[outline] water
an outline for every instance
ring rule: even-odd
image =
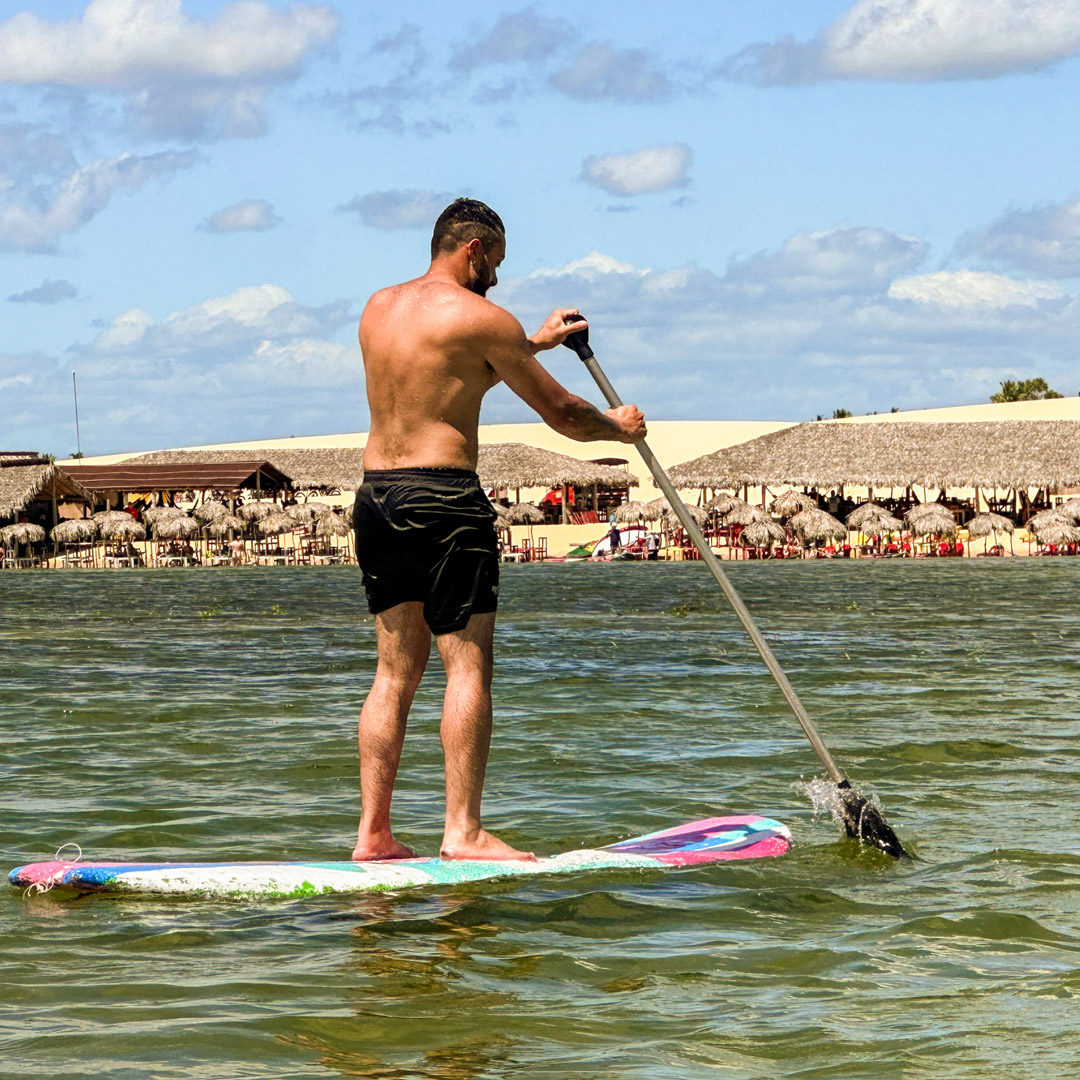
[[[632,872],[478,883],[435,892],[261,903],[0,896],[0,1075],[192,1078],[715,1078],[1053,1078],[1076,1074],[1080,964],[1080,732],[1076,704],[1075,559],[733,565],[731,573],[835,755],[922,860],[908,866],[856,851],[798,786],[820,774],[811,752],[704,568],[696,564],[506,567],[498,638],[497,727],[485,808],[489,825],[513,843],[547,853],[606,842],[726,810],[764,812],[790,823],[797,844],[786,858],[664,874]],[[0,574],[0,849],[5,867],[50,856],[63,842],[78,841],[88,858],[346,858],[357,820],[354,717],[374,667],[373,639],[354,568]],[[439,681],[433,665],[415,704],[395,813],[402,839],[428,852],[438,845],[440,812]]]

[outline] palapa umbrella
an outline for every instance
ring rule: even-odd
[[[240,505],[235,512],[246,521],[258,521],[273,513],[282,513],[276,504],[271,502],[256,502]]]
[[[52,530],[52,538],[55,542],[65,544],[75,544],[91,541],[97,537],[99,531],[97,523],[90,519],[69,519],[59,522]]]
[[[1037,528],[1036,535],[1040,544],[1059,546],[1080,543],[1080,527],[1058,520],[1047,520]]]
[[[915,505],[908,510],[904,516],[904,520],[909,526],[926,516],[946,514],[952,516],[950,511],[942,504],[937,502],[929,502]]]
[[[782,518],[788,518],[805,509],[815,508],[816,504],[808,495],[792,489],[784,492],[774,500],[771,509],[772,513]]]
[[[934,534],[951,537],[956,535],[958,528],[955,518],[952,513],[942,506],[939,511],[923,513],[912,518],[909,514],[905,516],[905,521],[915,537],[929,536]]]
[[[770,545],[774,542],[783,542],[786,538],[785,530],[780,524],[763,516],[761,520],[758,520],[746,525],[739,537],[740,543],[760,549]]]
[[[188,518],[187,512],[181,508],[173,506],[164,505],[150,507],[144,510],[141,515],[143,522],[152,528],[157,522],[171,519]]]
[[[850,530],[860,530],[864,524],[877,518],[888,517],[892,516],[888,510],[879,504],[869,501],[856,507],[846,516],[846,524]]]
[[[708,501],[705,505],[705,509],[709,511],[713,511],[722,516],[730,512],[734,507],[746,504],[743,500],[732,494],[725,492],[721,492]],[[665,509],[670,509],[670,507],[665,507]]]
[[[1063,513],[1067,514],[1075,521],[1080,521],[1080,497],[1073,496],[1056,508]]]
[[[277,512],[264,515],[256,522],[256,531],[262,536],[279,535],[283,533],[293,531],[297,524],[291,516],[284,512]]]
[[[512,524],[542,524],[544,520],[544,514],[534,505],[527,503],[515,503],[505,509],[505,517]]]
[[[332,513],[320,516],[316,521],[315,532],[317,536],[349,536],[353,531],[350,523],[340,515]]]
[[[983,538],[993,533],[996,544],[998,532],[1006,532],[1010,538],[1010,552],[1013,553],[1012,538],[1016,526],[1010,519],[999,514],[988,512],[977,515],[968,522],[967,527],[970,538]]]
[[[672,532],[682,527],[678,517],[674,510],[669,509],[663,515],[662,521],[665,527]],[[687,509],[690,515],[698,525],[704,524],[707,520],[709,515],[707,511],[700,507],[692,506],[688,506]]]
[[[867,518],[860,527],[860,532],[869,537],[879,537],[885,535],[899,533],[903,530],[904,524],[901,520],[886,511],[881,515]]]
[[[198,536],[200,532],[200,527],[197,521],[186,515],[180,516],[169,515],[165,516],[158,516],[152,523],[151,532],[155,539],[167,539],[172,540],[193,538]]]
[[[196,520],[204,524],[208,524],[226,516],[232,516],[228,507],[222,503],[214,501],[209,501],[195,508],[192,513]]]
[[[24,522],[10,525],[0,529],[0,537],[3,541],[5,546],[12,544],[16,545],[16,555],[19,545],[28,545],[42,542],[46,535],[45,530],[39,525]]]
[[[246,523],[243,519],[235,515],[226,513],[213,519],[206,527],[207,534],[213,538],[218,539],[225,538],[229,532],[240,533],[244,531]]]
[[[125,511],[110,510],[96,512],[91,519],[98,524],[99,529],[103,529],[118,522],[122,524],[125,520],[130,522],[134,520],[130,514]]]
[[[651,503],[631,500],[620,505],[614,512],[614,519],[617,524],[634,524],[659,520],[664,512]]]
[[[1047,524],[1056,523],[1069,525],[1073,524],[1072,516],[1056,507],[1042,510],[1032,516],[1027,523],[1028,529],[1037,533]]]
[[[847,527],[833,516],[817,508],[809,508],[794,515],[789,519],[788,524],[797,534],[804,543],[815,544],[827,540],[843,540],[847,538]]]
[[[143,524],[134,520],[129,514],[121,512],[112,514],[98,523],[101,537],[105,540],[122,541],[130,542],[136,540],[144,540],[146,536],[146,531]]]
[[[740,500],[722,515],[724,523],[730,525],[748,525],[762,521],[767,521],[772,519],[758,507],[753,507]]]
[[[284,508],[284,512],[293,520],[297,522],[305,522],[313,520],[316,515],[314,508],[309,504],[301,504],[297,503]]]

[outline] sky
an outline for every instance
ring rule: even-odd
[[[619,393],[654,419],[804,420],[842,408],[858,413],[985,402],[1003,380],[1041,376],[1064,395],[1080,393],[1080,147],[1073,108],[1080,95],[1080,0],[728,0],[692,5],[616,2],[459,5],[413,0],[398,4],[191,0],[0,1],[0,449],[88,455],[235,440],[362,431],[369,423],[355,323],[373,290],[424,273],[434,217],[458,194],[487,201],[507,223],[508,253],[490,297],[534,330],[553,307],[578,307],[590,318],[593,348]],[[598,393],[569,349],[540,358],[571,389],[598,402]],[[535,416],[502,386],[486,398],[482,423],[518,422]]]

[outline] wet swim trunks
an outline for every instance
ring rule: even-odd
[[[499,569],[493,509],[473,471],[456,468],[413,468],[366,471],[355,501],[353,519],[359,564],[371,614],[377,614],[405,601],[423,602],[425,619],[433,633],[441,634],[463,629],[472,614],[490,613],[497,609]]]

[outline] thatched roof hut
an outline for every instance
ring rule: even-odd
[[[675,466],[669,471],[673,482],[682,488],[755,486],[761,484],[811,485],[821,488],[850,484],[878,487],[994,487],[1017,488],[1080,484],[1080,420],[1052,421],[990,421],[942,423],[862,423],[814,422],[783,429]]]
[[[131,464],[218,464],[241,459],[267,461],[291,480],[291,486],[296,489],[332,491],[355,490],[359,484],[363,469],[363,448],[336,448],[282,449],[264,448],[260,449],[224,450],[163,450],[137,456],[126,461]]]
[[[621,468],[584,461],[565,455],[519,443],[499,443],[480,446],[477,471],[484,487],[507,488],[527,488],[534,487],[557,488],[566,485],[585,487],[593,485],[614,488],[626,488],[639,485],[637,477]]]
[[[39,461],[35,463],[6,465],[0,466],[0,518],[13,517],[34,500],[70,499],[90,501],[90,493],[76,480],[65,471],[50,462]]]

